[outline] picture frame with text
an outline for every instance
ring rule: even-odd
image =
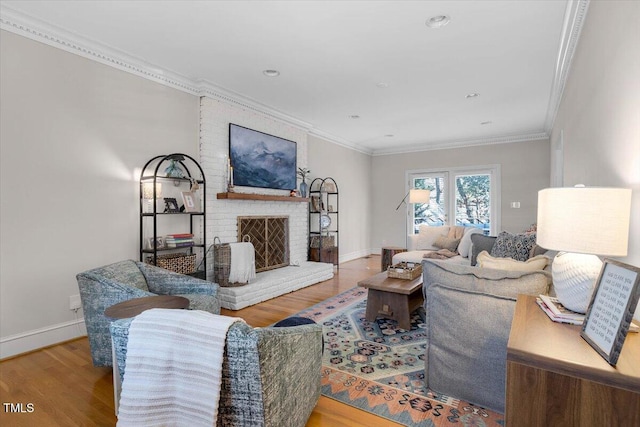
[[[614,260],[606,259],[597,278],[594,291],[585,318],[581,332],[581,336],[611,365],[615,366],[621,351],[640,296],[640,268]]]

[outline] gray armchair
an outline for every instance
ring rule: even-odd
[[[272,427],[304,427],[320,395],[320,385],[322,346],[322,326],[314,323],[299,326],[255,328],[239,322],[233,324],[228,330],[222,370],[222,380],[218,411],[217,425],[223,426]],[[120,385],[125,377],[128,333],[132,319],[121,319],[111,323],[111,331],[116,361],[114,368],[114,386],[117,414]]]
[[[112,366],[111,343],[109,328],[110,319],[104,316],[105,309],[120,302],[136,298],[158,295],[176,295],[186,297],[190,302],[189,308],[206,311],[216,314],[220,314],[220,302],[217,294],[218,288],[217,284],[166,270],[152,265],[131,260],[126,260],[80,273],[76,276],[78,283],[86,327],[94,366]]]
[[[425,353],[425,383],[428,388],[500,412],[504,412],[506,376],[506,351],[517,294],[539,295],[548,293],[551,280],[549,273],[544,271],[520,272],[481,268],[431,260],[423,262],[423,291],[425,302],[427,341]]]

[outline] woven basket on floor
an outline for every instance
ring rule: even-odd
[[[223,287],[237,287],[246,285],[248,283],[244,283],[234,282],[236,283],[229,282],[231,259],[231,251],[229,243],[221,243],[219,238],[215,236],[213,247],[213,281]]]

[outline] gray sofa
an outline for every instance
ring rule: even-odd
[[[277,427],[283,426],[304,427],[320,396],[320,385],[322,346],[322,326],[315,323],[288,327],[253,328],[243,323],[234,323],[228,330],[222,370],[222,380],[217,422],[218,426]],[[113,322],[110,327],[117,364],[114,370],[114,387],[117,409],[119,397],[119,385],[125,376],[128,333],[132,319],[122,319]]]
[[[425,353],[425,383],[428,388],[500,412],[505,412],[506,348],[517,294],[539,295],[548,293],[551,282],[550,274],[545,271],[523,272],[499,270],[468,266],[443,261],[423,260],[423,291],[425,302],[427,341]]]

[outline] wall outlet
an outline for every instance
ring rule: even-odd
[[[81,308],[81,304],[80,295],[73,295],[69,297],[69,306],[71,311],[75,311]]]

